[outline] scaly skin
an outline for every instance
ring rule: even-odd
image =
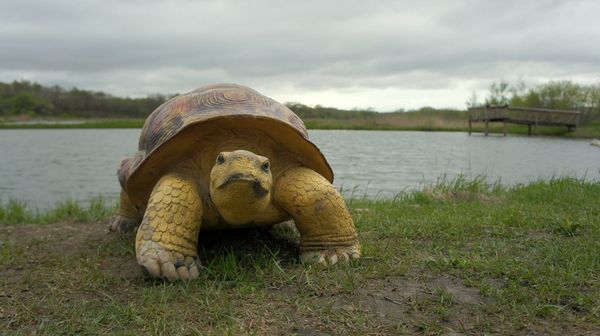
[[[319,174],[308,168],[299,167],[287,170],[278,179],[274,194],[275,202],[289,213],[293,218],[300,235],[300,258],[303,262],[314,263],[324,266],[330,266],[340,261],[344,262],[353,259],[360,258],[360,246],[354,224],[342,197],[335,187]]]
[[[111,222],[108,227],[110,232],[128,232],[133,230],[138,227],[142,219],[143,212],[139,210],[134,206],[126,192],[122,190],[120,194],[119,210],[114,218]]]
[[[161,178],[151,193],[146,211],[136,236],[136,254],[138,263],[153,277],[166,279],[172,281],[179,279],[188,280],[197,278],[199,274],[199,261],[197,253],[197,242],[202,216],[202,199],[192,178],[181,173],[169,173]]]
[[[269,159],[244,150],[238,150],[233,152],[221,152],[211,170],[210,179],[210,197],[221,215],[229,224],[240,225],[257,221],[258,217],[266,212],[271,200],[270,193],[272,182],[272,178]],[[265,171],[260,167],[265,164]]]
[[[188,280],[198,277],[200,266],[197,253],[197,240],[201,225],[205,229],[259,226],[269,226],[292,218],[300,234],[300,260],[306,263],[315,263],[322,266],[329,266],[360,257],[360,246],[354,224],[341,195],[329,181],[318,173],[308,168],[282,165],[276,161],[271,174],[266,156],[261,156],[246,150],[238,150],[231,152],[221,152],[216,159],[203,157],[176,165],[156,183],[149,197],[143,218],[137,232],[136,243],[137,262],[153,277],[174,281],[180,279]],[[121,208],[119,212],[121,218],[131,218],[140,212],[124,191],[121,198]],[[210,176],[205,172],[210,167]],[[209,158],[214,164],[208,163]]]

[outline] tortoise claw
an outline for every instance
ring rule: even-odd
[[[119,215],[116,215],[109,224],[108,228],[110,232],[118,232],[123,233],[132,231],[136,229],[139,225],[139,221],[135,219],[130,218]]]
[[[197,256],[184,256],[180,253],[167,251],[157,243],[153,242],[148,242],[140,250],[141,252],[138,258],[138,262],[142,267],[147,275],[154,278],[164,279],[170,282],[176,281],[180,279],[186,281],[192,280],[198,278],[199,274],[200,263]]]
[[[360,258],[360,248],[358,245],[352,246],[333,248],[329,248],[321,250],[301,252],[300,257],[301,262],[307,264],[312,264],[323,267],[330,267],[336,264],[343,264],[348,262],[351,260]]]

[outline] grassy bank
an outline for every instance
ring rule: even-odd
[[[51,209],[42,211],[31,207],[26,203],[21,201],[12,199],[4,204],[0,204],[0,224],[19,224],[23,223],[50,224],[66,220],[76,222],[93,222],[105,220],[114,214],[118,206],[117,202],[108,201],[101,197],[98,197],[91,200],[85,205],[73,200],[66,200],[58,203]]]
[[[331,119],[317,119],[311,118],[304,120],[308,129],[373,130],[422,131],[468,132],[468,126],[466,118],[461,112],[454,115],[442,114],[438,116],[434,115],[425,115],[416,113],[412,116],[410,112],[404,113],[383,114],[365,118]],[[92,119],[90,120],[80,120],[76,123],[61,123],[65,120],[48,120],[38,123],[17,124],[0,120],[0,129],[91,129],[114,128],[143,128],[144,119]],[[539,126],[538,135],[555,136],[563,136],[575,138],[600,138],[600,122],[592,122],[581,126],[573,132],[568,132],[565,127]],[[526,135],[528,130],[526,126],[518,125],[508,125],[507,132],[513,134]],[[497,134],[503,133],[502,125],[497,123],[491,123],[489,132]],[[473,123],[473,132],[480,133],[484,131],[483,123]]]
[[[145,119],[51,119],[47,120],[41,120],[38,122],[33,121],[25,123],[16,123],[12,121],[0,121],[0,129],[87,129],[120,128],[142,128],[144,124]]]
[[[308,129],[349,130],[373,130],[396,131],[415,131],[438,132],[469,132],[467,121],[458,121],[446,123],[439,121],[434,122],[417,120],[413,122],[404,124],[399,123],[395,124],[391,124],[367,122],[363,123],[356,121],[349,120],[340,122],[339,120],[309,120],[305,122]],[[568,132],[565,127],[557,127],[545,126],[538,128],[537,135],[548,136],[563,136],[575,138],[591,138],[600,137],[600,128],[582,127],[574,132]],[[528,130],[527,126],[511,125],[507,127],[507,134],[528,135]],[[503,134],[504,131],[502,125],[496,124],[491,124],[489,130],[490,134]],[[483,133],[485,129],[483,124],[474,124],[472,128],[472,133]]]
[[[104,228],[113,209],[112,203],[81,209],[84,213],[50,210],[62,215],[35,214],[14,216],[18,203],[2,207],[0,231],[0,330],[18,334],[245,334],[355,335],[362,334],[496,334],[591,335],[600,333],[600,184],[570,179],[560,179],[509,188],[482,182],[458,179],[389,200],[350,199],[348,203],[360,233],[365,258],[352,265],[323,270],[303,266],[297,261],[295,245],[260,231],[245,231],[234,234],[204,236],[200,253],[205,269],[198,281],[172,284],[145,280],[134,260],[132,235],[107,234]],[[32,222],[48,222],[50,217],[58,223],[41,225]]]

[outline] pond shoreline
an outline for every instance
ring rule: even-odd
[[[349,120],[309,119],[304,122],[309,130],[353,130],[376,131],[414,131],[437,132],[461,132],[465,133],[469,131],[466,119],[463,126],[463,120],[454,120],[446,125],[441,121],[433,122],[429,119],[417,120],[410,124],[401,125],[390,123],[374,122],[370,120]],[[34,120],[0,120],[0,130],[7,129],[126,129],[139,129],[143,127],[145,119],[38,119]],[[591,123],[581,126],[573,132],[569,132],[563,127],[539,127],[537,136],[550,136],[587,139],[600,138],[600,126],[595,123]],[[527,135],[527,127],[518,125],[508,125],[507,134],[522,135]],[[495,134],[500,134],[504,132],[502,126],[491,124],[490,133]],[[483,124],[474,124],[472,131],[476,134],[485,132]]]
[[[565,176],[600,180],[600,157],[598,149],[585,140],[551,137],[504,136],[498,135],[486,137],[480,134],[471,136],[456,132],[320,130],[310,129],[309,135],[328,160],[335,174],[334,185],[347,196],[375,198],[391,198],[406,190],[415,190],[425,185],[434,184],[441,178],[453,179],[460,175],[470,179],[482,176],[489,182],[499,181],[507,185],[530,182],[538,179]],[[66,199],[87,201],[99,195],[112,199],[117,197],[120,189],[116,175],[117,165],[123,158],[136,154],[140,129],[35,129],[31,130],[0,130],[1,155],[0,168],[0,201],[13,197],[46,209],[55,203]]]

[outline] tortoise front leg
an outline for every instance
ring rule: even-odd
[[[319,174],[309,168],[294,168],[285,172],[280,176],[276,185],[274,196],[274,201],[292,216],[300,234],[300,261],[329,266],[341,261],[346,261],[360,257],[360,246],[354,224],[342,197],[332,184]]]
[[[178,173],[171,173],[162,177],[154,188],[149,199],[147,208],[137,233],[136,242],[136,254],[138,263],[153,277],[174,281],[180,278],[186,280],[197,278],[199,274],[199,263],[197,251],[197,243],[202,215],[202,204],[201,197],[193,180]]]

